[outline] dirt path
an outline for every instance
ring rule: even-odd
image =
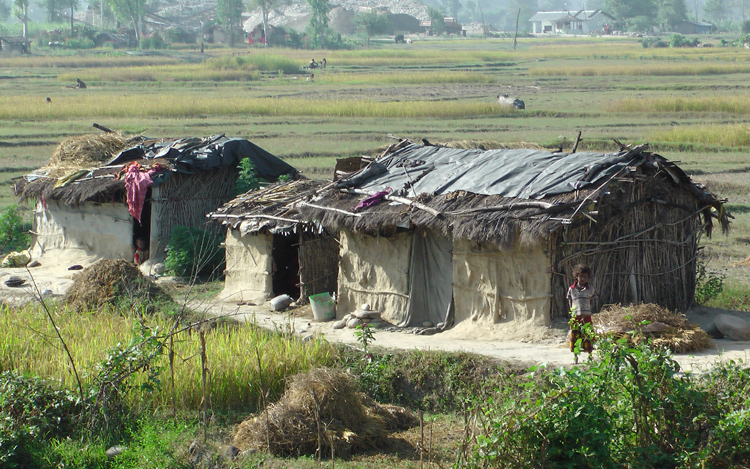
[[[558,329],[548,328],[548,332],[540,343],[531,343],[523,341],[498,341],[469,335],[467,330],[456,329],[429,336],[416,335],[412,333],[378,330],[375,335],[375,345],[388,349],[401,349],[438,350],[454,352],[470,352],[513,362],[526,366],[531,366],[546,363],[549,367],[573,366],[573,357],[565,344],[565,332]],[[303,337],[318,335],[329,341],[350,344],[357,343],[352,329],[333,330],[333,322],[318,323],[313,321],[308,308],[298,308],[285,313],[270,312],[268,306],[238,306],[229,303],[193,304],[193,306],[214,316],[228,316],[244,322],[253,322],[262,327],[270,330],[287,331],[291,330]],[[684,371],[700,372],[721,361],[742,360],[746,363],[750,362],[750,342],[739,342],[721,339],[713,341],[714,348],[690,354],[679,354],[674,356]],[[743,316],[749,313],[735,312]]]

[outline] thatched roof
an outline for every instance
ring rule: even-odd
[[[243,158],[251,159],[258,173],[268,179],[275,179],[284,174],[296,175],[296,169],[245,139],[233,139],[220,135],[203,138],[163,139],[147,139],[140,136],[127,137],[117,133],[105,133],[70,138],[60,143],[50,159],[44,166],[24,177],[15,184],[14,191],[22,202],[29,199],[57,200],[67,205],[78,205],[88,201],[106,202],[114,200],[121,200],[125,192],[122,171],[126,164],[135,161],[146,167],[159,164],[162,169],[153,180],[157,186],[173,173],[198,174],[212,170],[237,166]]]
[[[228,202],[213,213],[207,214],[208,218],[221,223],[233,229],[238,229],[244,234],[268,230],[275,233],[286,232],[293,230],[300,224],[305,225],[305,221],[300,217],[301,213],[295,208],[296,204],[309,200],[318,193],[333,185],[324,181],[302,178],[287,182],[280,182],[243,194]]]
[[[711,234],[713,217],[719,219],[723,230],[728,229],[729,221],[721,199],[690,179],[677,165],[658,155],[648,152],[646,144],[609,154],[584,153],[572,154],[535,150],[477,150],[453,149],[441,146],[422,146],[403,140],[385,151],[378,160],[359,172],[324,189],[313,191],[274,206],[273,210],[288,219],[314,224],[330,231],[345,229],[373,234],[391,234],[402,228],[428,227],[446,235],[507,245],[515,244],[519,236],[534,239],[543,238],[562,225],[573,226],[603,217],[611,218],[632,207],[618,206],[617,191],[626,189],[634,182],[659,186],[659,190],[674,193],[663,200],[646,200],[642,203],[663,203],[683,211],[688,216],[703,216],[706,234]],[[352,209],[364,198],[387,188],[392,190],[383,202],[356,212]],[[268,227],[275,227],[276,220],[268,219],[263,222]],[[598,211],[606,200],[607,210]]]

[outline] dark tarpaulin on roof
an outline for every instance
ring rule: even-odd
[[[375,165],[381,164],[387,169],[375,168],[369,178],[357,181],[353,186],[370,191],[377,191],[389,187],[401,195],[412,196],[423,193],[444,194],[461,190],[482,195],[496,195],[525,199],[539,199],[549,196],[578,190],[605,180],[643,156],[626,152],[604,154],[600,153],[580,153],[570,154],[526,149],[470,150],[412,144],[378,161]]]
[[[187,138],[162,143],[140,144],[122,151],[113,159],[109,161],[106,165],[119,165],[132,161],[144,159],[165,158],[173,161],[176,171],[189,174],[236,165],[243,159],[247,158],[252,161],[257,172],[266,179],[273,180],[284,174],[295,175],[296,169],[270,153],[245,139],[229,138],[222,135],[205,138]]]

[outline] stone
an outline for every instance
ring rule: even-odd
[[[352,318],[352,314],[350,313],[348,314],[346,314],[342,319],[343,321],[348,322],[348,320]]]
[[[305,335],[302,339],[302,342],[307,342],[313,340],[314,337],[313,334],[307,334],[309,335]]]
[[[443,322],[439,322],[441,323],[437,323],[436,327],[442,329],[445,325],[445,323]]]
[[[110,458],[113,458],[121,454],[126,450],[126,446],[120,445],[115,445],[106,450],[105,455]]]
[[[37,260],[32,260],[28,265],[27,263],[27,267],[31,267],[30,268],[41,266],[41,263]]]
[[[715,324],[718,330],[725,335],[736,341],[746,341],[750,340],[750,323],[742,319],[735,316],[724,314],[720,314],[715,317]]]
[[[347,323],[347,321],[345,320],[341,320],[336,322],[333,324],[333,329],[342,329],[346,327]]]
[[[224,451],[223,454],[228,460],[231,460],[235,459],[240,452],[240,449],[232,445],[228,445]]]
[[[363,303],[365,304],[360,305],[359,310],[362,311],[370,311],[371,309],[371,305],[367,303]]]
[[[724,334],[720,331],[719,330],[716,325],[714,321],[705,328],[705,332],[711,337],[715,339],[722,339],[724,338]]]
[[[41,292],[42,297],[47,297],[53,295],[53,291],[50,289],[46,289]]]
[[[674,328],[664,323],[660,322],[652,322],[650,323],[638,328],[641,332],[652,333],[659,333],[670,330],[674,329]]]
[[[26,280],[18,276],[11,276],[4,282],[6,286],[11,287],[19,287],[25,284]]]
[[[166,268],[164,263],[157,263],[153,265],[153,273],[157,275],[161,275],[165,273],[166,272]]]
[[[372,319],[379,318],[381,313],[376,311],[375,311],[356,310],[352,315],[357,318],[362,319]]]
[[[351,329],[355,329],[356,327],[362,323],[360,319],[356,318],[351,318],[347,323],[347,327]]]
[[[430,321],[426,321],[422,323],[422,326],[426,328],[430,328],[434,326],[434,324]]]
[[[287,308],[294,300],[288,295],[284,294],[276,297],[271,300],[270,301],[273,311],[281,311]]]

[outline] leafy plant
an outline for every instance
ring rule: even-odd
[[[21,217],[17,206],[8,206],[0,217],[0,253],[23,250],[29,246],[30,238],[26,232],[31,228],[24,223]]]
[[[237,195],[245,193],[259,188],[261,177],[257,172],[252,160],[246,158],[241,160],[239,166],[239,173],[237,181],[235,185],[235,194]]]
[[[173,230],[168,244],[166,248],[167,255],[165,261],[166,270],[174,275],[181,276],[190,275],[207,276],[223,269],[219,269],[224,261],[223,249],[220,245],[220,239],[218,235],[205,231],[183,226],[176,226]]]
[[[705,261],[700,259],[696,261],[696,276],[695,299],[696,303],[703,305],[711,300],[720,296],[724,289],[724,282],[727,275],[719,275],[713,272],[707,271]]]
[[[363,352],[367,355],[369,354],[369,346],[375,341],[374,332],[373,328],[368,325],[370,324],[358,324],[354,332],[355,337],[362,347]]]

